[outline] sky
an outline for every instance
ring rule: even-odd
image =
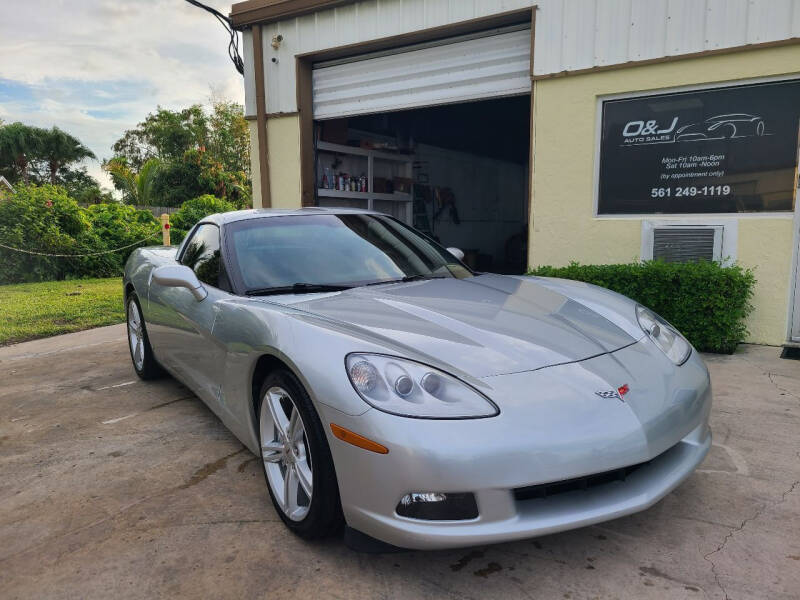
[[[212,15],[181,0],[0,0],[0,119],[6,123],[18,121],[42,127],[57,126],[77,137],[97,155],[98,160],[85,162],[87,169],[104,187],[111,188],[110,180],[101,168],[102,159],[112,157],[111,145],[158,106],[171,109],[183,108],[195,103],[207,103],[212,96],[244,103],[243,79],[234,68],[227,54],[228,35]],[[203,0],[226,15],[230,10],[230,2]]]

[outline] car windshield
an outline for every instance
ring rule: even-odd
[[[463,278],[472,276],[471,272],[448,252],[419,233],[390,217],[357,213],[353,214],[328,214],[292,215],[245,220],[228,224],[226,231],[229,248],[232,252],[232,261],[247,294],[256,294],[283,291],[297,293],[354,287],[365,285],[426,278]]]

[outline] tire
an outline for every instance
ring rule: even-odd
[[[270,496],[276,511],[286,526],[297,535],[307,540],[322,538],[338,533],[344,523],[334,465],[323,426],[305,389],[296,377],[288,370],[280,369],[268,374],[260,389],[257,408],[259,443],[263,471]],[[310,487],[310,498],[305,490]],[[274,423],[277,417],[279,427]]]
[[[164,371],[155,359],[149,340],[141,307],[135,292],[131,292],[128,296],[126,304],[126,321],[128,345],[134,370],[139,377],[144,380],[155,379],[163,375]],[[137,356],[137,352],[141,352],[141,356]]]

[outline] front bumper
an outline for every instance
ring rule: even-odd
[[[416,549],[441,549],[503,542],[539,536],[590,525],[628,515],[648,508],[656,503],[686,479],[702,461],[710,449],[711,441],[710,429],[703,432],[695,432],[655,459],[626,478],[625,482],[611,482],[586,491],[575,491],[540,499],[516,500],[510,490],[483,490],[476,493],[481,513],[478,519],[465,522],[427,522],[404,519],[395,515],[380,514],[353,506],[347,512],[347,520],[351,527],[398,547]]]
[[[389,455],[372,454],[329,436],[345,517],[350,527],[394,546],[415,549],[439,549],[501,542],[544,535],[620,517],[650,507],[686,479],[705,457],[712,443],[708,423],[712,395],[707,372],[697,353],[678,370],[641,342],[620,351],[578,363],[507,376],[490,381],[502,413],[495,418],[454,421],[438,421],[400,418],[373,410],[353,417],[328,408],[322,408],[323,420],[339,424],[388,446]],[[399,499],[408,492],[473,492],[478,503],[479,517],[468,521],[426,521],[401,517],[394,511]],[[571,491],[543,498],[517,499],[514,489],[609,471],[646,462],[623,481],[610,482],[585,490]],[[602,400],[590,390],[607,389],[610,380],[615,385],[629,382],[631,390],[625,402]]]

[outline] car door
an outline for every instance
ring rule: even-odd
[[[229,297],[227,279],[222,264],[220,230],[215,223],[201,223],[191,232],[190,237],[177,258],[178,262],[193,269],[198,278],[206,288],[208,296],[199,302],[190,291],[184,288],[162,286],[151,280],[149,299],[150,317],[148,331],[156,357],[162,364],[173,372],[215,410],[224,368],[225,349],[213,336],[214,325],[219,309],[217,303]]]

